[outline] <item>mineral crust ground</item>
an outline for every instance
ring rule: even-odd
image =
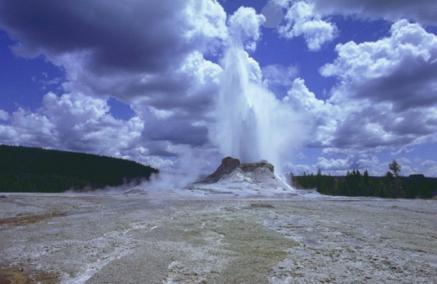
[[[286,198],[239,198],[215,195],[201,196],[163,193],[159,194],[138,193],[116,194],[9,194],[0,199],[0,283],[137,283],[437,283],[437,200],[397,200],[361,198],[349,198],[297,195]]]

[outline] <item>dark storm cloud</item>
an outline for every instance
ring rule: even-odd
[[[177,121],[175,120],[170,123],[172,124],[167,124],[165,128],[155,125],[150,128],[147,128],[147,138],[153,141],[155,140],[159,141],[166,140],[171,141],[176,144],[186,144],[194,146],[200,146],[207,143],[207,137],[208,131],[206,127],[202,126],[186,127],[186,122],[182,121]]]
[[[393,102],[396,111],[401,111],[412,108],[416,108],[437,105],[437,61],[429,63],[408,58],[394,71],[390,74],[373,80],[370,80],[359,86],[351,88],[356,90],[355,96],[363,98],[370,98],[375,101],[380,101]]]
[[[434,0],[332,0],[328,1],[324,0],[313,0],[318,10],[325,14],[336,14],[355,15],[364,18],[381,18],[389,20],[396,20],[404,18],[416,21],[428,25],[437,25],[437,2]]]
[[[97,72],[121,71],[151,71],[162,70],[180,59],[189,48],[186,42],[182,42],[180,36],[181,30],[186,29],[181,12],[186,1],[139,1],[135,0],[108,2],[104,0],[88,1],[84,0],[66,1],[49,0],[43,1],[26,1],[0,0],[0,23],[15,39],[19,40],[24,52],[33,55],[44,52],[50,55],[57,55],[79,51],[88,53],[88,67]]]
[[[62,84],[65,93],[80,94],[96,98],[116,97],[130,106],[148,127],[142,132],[143,138],[156,144],[162,140],[162,147],[150,147],[158,153],[166,153],[166,145],[170,143],[198,145],[207,142],[206,126],[198,126],[200,121],[204,121],[208,107],[217,89],[216,75],[221,71],[219,66],[204,59],[204,53],[213,52],[227,35],[226,15],[223,9],[217,2],[208,0],[180,1],[167,0],[159,1],[124,0],[108,2],[104,0],[88,1],[84,0],[68,1],[47,0],[43,1],[22,1],[0,0],[0,28],[4,29],[17,43],[13,48],[18,55],[29,57],[42,55],[65,70],[67,80]],[[93,146],[84,140],[82,132],[76,133],[75,130],[63,131],[63,139],[68,148],[88,148]],[[90,132],[97,131],[99,126],[95,129],[82,128]],[[66,129],[71,126],[61,118]],[[155,112],[147,113],[149,108],[154,108]],[[72,141],[77,140],[82,141],[77,145]],[[159,117],[163,112],[166,118]]]
[[[398,114],[391,112],[381,112],[381,110],[370,107],[366,107],[359,111],[350,113],[340,122],[335,131],[331,142],[335,147],[342,148],[371,149],[371,148],[389,146],[399,146],[409,144],[422,135],[429,134],[429,129],[425,129],[424,119],[421,115],[415,119],[410,121],[403,119],[399,122],[395,119],[399,117],[404,117],[407,113]]]
[[[151,75],[147,80],[143,80],[143,74],[124,74],[122,73],[117,75],[104,77],[99,77],[92,73],[87,73],[79,74],[74,83],[74,88],[82,91],[105,95],[110,95],[125,100],[129,100],[133,98],[142,97],[147,95],[148,100],[159,100],[159,98],[166,100],[173,94],[184,93],[190,86],[190,78],[185,74],[176,74],[170,71]]]
[[[408,134],[414,137],[419,137],[430,134],[430,133],[434,133],[437,128],[437,118],[431,118],[423,115],[424,110],[418,109],[413,109],[407,111],[403,113],[402,117],[391,126],[390,130],[397,135]]]

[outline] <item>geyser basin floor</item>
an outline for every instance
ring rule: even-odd
[[[437,201],[328,198],[307,199],[298,196],[283,200],[277,199],[157,199],[144,194],[123,195],[10,195],[0,199],[0,219],[16,217],[20,214],[43,216],[51,216],[30,222],[2,223],[0,230],[0,273],[10,267],[54,275],[64,283],[261,283],[269,282],[278,283],[433,283],[437,281]]]

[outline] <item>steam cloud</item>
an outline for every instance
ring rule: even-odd
[[[279,172],[289,156],[287,154],[295,147],[299,145],[305,135],[303,130],[300,126],[302,121],[302,116],[294,111],[291,105],[277,99],[275,95],[263,86],[261,71],[256,61],[250,57],[246,50],[253,50],[260,36],[259,27],[264,21],[264,16],[256,14],[252,8],[240,7],[229,19],[229,36],[226,51],[221,63],[223,68],[220,83],[220,93],[216,102],[215,117],[216,121],[211,130],[211,141],[218,146],[223,155],[239,158],[243,162],[251,162],[266,160],[274,164]]]

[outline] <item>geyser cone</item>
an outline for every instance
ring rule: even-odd
[[[215,171],[200,182],[192,185],[190,189],[213,193],[223,193],[237,195],[264,195],[269,196],[281,194],[293,194],[294,190],[276,176],[274,172],[274,166],[267,161],[263,161],[252,163],[242,163],[237,158],[227,157],[222,160],[220,165]]]

